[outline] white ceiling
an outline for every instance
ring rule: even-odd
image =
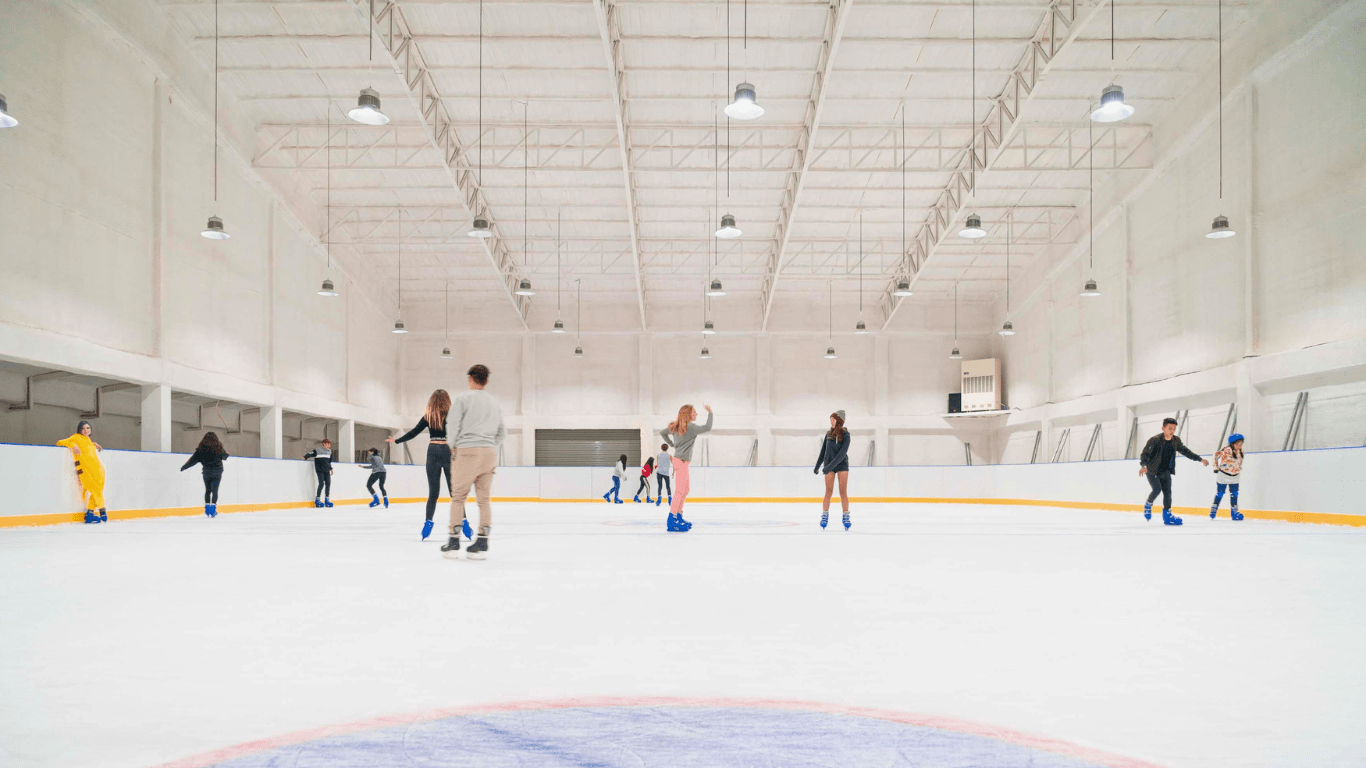
[[[559,274],[638,306],[699,295],[719,214],[734,213],[745,237],[721,242],[710,272],[724,281],[732,302],[804,302],[830,285],[853,300],[859,288],[861,213],[864,297],[873,304],[902,273],[914,273],[917,297],[948,296],[956,283],[964,300],[990,300],[1005,289],[1005,221],[1013,219],[1012,269],[1026,266],[1043,247],[1084,240],[1087,211],[1089,105],[1109,82],[1122,83],[1138,114],[1118,127],[1095,126],[1097,182],[1152,167],[1151,131],[1202,75],[1216,55],[1216,0],[1118,0],[1112,63],[1109,5],[1087,0],[978,0],[974,102],[972,16],[970,0],[730,0],[730,44],[725,0],[484,0],[481,79],[478,0],[375,0],[374,64],[369,63],[368,0],[219,0],[220,81],[225,97],[256,126],[253,164],[311,221],[323,221],[327,193],[326,121],[332,115],[330,239],[396,291],[402,243],[404,303],[442,300],[442,288],[507,297],[509,328],[521,328],[509,282],[525,275],[545,294],[557,284],[557,217],[563,218]],[[912,270],[903,259],[903,239],[914,244],[960,168],[972,138],[1001,125],[998,96],[1015,110],[1016,71],[1033,63],[1047,70],[1031,94],[1021,93],[1017,128],[1003,149],[989,146],[971,203],[991,235],[975,244],[950,235]],[[212,66],[213,0],[161,0],[178,28]],[[753,122],[727,121],[721,110],[736,82],[754,82],[766,114]],[[360,87],[377,89],[392,124],[369,128],[346,119]],[[489,245],[465,236],[471,208],[484,207],[499,236]],[[1225,0],[1224,39],[1235,36],[1255,7],[1247,1]],[[445,118],[453,125],[449,168],[430,136]],[[404,46],[397,58],[420,93],[412,98],[386,47]],[[1054,39],[1060,50],[1049,63],[1035,55]],[[630,176],[623,172],[622,135],[629,145]],[[613,70],[620,71],[621,126]],[[413,104],[435,105],[424,118]],[[523,141],[524,101],[530,140]],[[799,173],[809,145],[809,171]]]

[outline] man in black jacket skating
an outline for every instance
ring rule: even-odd
[[[1151,519],[1152,503],[1161,492],[1163,498],[1163,522],[1167,525],[1182,525],[1182,519],[1171,514],[1171,477],[1175,472],[1175,457],[1177,452],[1208,467],[1209,462],[1187,448],[1175,433],[1178,423],[1175,418],[1167,418],[1163,420],[1162,432],[1152,437],[1146,444],[1140,456],[1140,476],[1146,475],[1152,489],[1144,508],[1145,519]]]

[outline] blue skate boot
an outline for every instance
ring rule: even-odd
[[[662,496],[656,498],[654,502],[656,506],[659,506],[663,500]]]
[[[330,499],[326,499],[328,500],[325,500],[323,506],[327,508],[331,508],[334,506]]]
[[[425,541],[433,530],[433,520],[426,520],[423,525],[421,536],[422,540]]]
[[[655,503],[653,499],[649,496],[648,491],[647,493],[647,497],[645,503],[648,504]]]
[[[1244,519],[1244,515],[1240,512],[1239,512],[1236,507],[1231,509],[1231,519],[1234,521],[1240,521]]]
[[[851,521],[849,513],[844,513],[842,518],[843,526],[846,531],[851,528]]]
[[[84,518],[84,523],[89,524],[97,524],[103,522],[100,516],[93,510],[86,510]]]
[[[671,512],[666,519],[666,530],[670,532],[676,532],[680,530],[675,517]]]
[[[611,492],[609,491],[608,493],[604,494],[603,499],[609,503],[611,503]]]
[[[828,511],[823,511],[820,522],[820,526],[823,530],[827,528],[829,515]]]
[[[1217,515],[1218,506],[1216,505],[1211,507],[1209,517],[1210,515],[1210,519],[1216,519]]]
[[[692,523],[683,519],[681,512],[677,515],[679,531],[686,532],[692,528]]]
[[[368,506],[372,508],[379,506],[380,502],[378,495],[372,493],[372,500]]]
[[[214,503],[209,505],[209,518],[215,518],[218,513],[216,509],[216,503]]]
[[[389,501],[386,494],[383,498],[383,506],[386,508],[390,507],[389,506]]]
[[[321,508],[324,506],[321,500],[317,499],[315,499],[315,505],[314,503],[315,508]]]
[[[206,517],[213,518],[213,505],[205,503],[204,510]]]
[[[634,503],[641,503],[641,502],[638,495],[639,494],[635,495],[633,499]]]
[[[99,512],[100,522],[108,522],[107,512],[105,508],[101,508]]]
[[[1151,502],[1146,502],[1144,508],[1143,513],[1146,520],[1151,520],[1152,512],[1152,506]]]
[[[1183,524],[1182,519],[1173,515],[1170,510],[1164,509],[1163,512],[1163,521],[1164,525],[1175,526],[1179,526]]]

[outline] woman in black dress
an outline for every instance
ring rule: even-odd
[[[828,525],[829,509],[836,479],[838,479],[844,527],[847,531],[851,526],[847,488],[849,464],[848,457],[850,438],[849,432],[845,427],[845,411],[839,410],[830,415],[831,428],[825,435],[815,468],[813,473],[820,474],[824,467],[825,490],[822,515],[820,524],[823,529]]]

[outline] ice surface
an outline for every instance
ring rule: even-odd
[[[918,726],[842,719],[840,708],[869,708],[974,724],[977,736],[1000,728],[1165,766],[1361,766],[1366,755],[1366,666],[1359,661],[1366,630],[1366,530],[1191,516],[1176,530],[1132,513],[1004,507],[868,505],[854,508],[854,530],[818,529],[819,507],[792,504],[690,505],[691,533],[666,534],[663,507],[629,504],[497,504],[489,560],[452,562],[438,556],[439,536],[420,544],[421,505],[254,513],[0,531],[0,767],[145,768],[221,751],[185,765],[309,765],[301,748],[273,753],[284,762],[250,762],[265,749],[236,746],[305,730],[312,749],[402,737],[412,755],[336,765],[615,766],[1028,765],[1006,738],[992,760],[964,752],[957,762],[892,749],[924,740]],[[559,701],[584,697],[742,699],[817,703],[831,712],[784,714],[779,706],[708,718],[706,707],[579,708],[551,719],[537,710],[450,717],[443,712],[504,702]],[[550,747],[525,754],[489,752],[473,763],[439,748],[443,738],[492,722],[524,744],[538,738]],[[846,724],[869,735],[860,747],[877,755],[840,763],[835,738],[802,741],[803,722],[820,734]],[[624,728],[638,734],[612,753],[573,751]],[[1029,750],[1035,765],[1092,765],[1085,759]],[[933,738],[979,747],[981,740],[944,727]],[[325,730],[329,726],[367,721],[370,730]],[[748,724],[753,740],[728,730]]]

